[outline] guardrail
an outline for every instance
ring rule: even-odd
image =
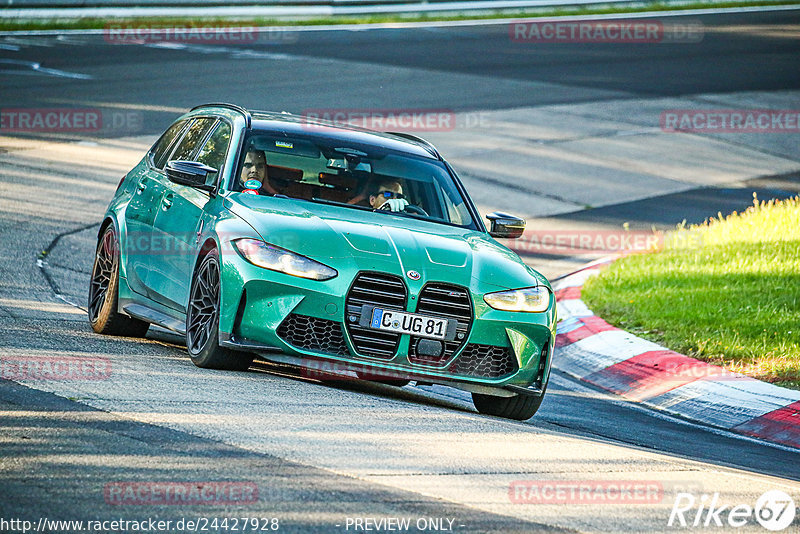
[[[222,4],[219,0],[86,0],[77,2],[66,0],[3,0],[0,4],[0,18],[36,18],[130,16],[186,16],[186,6],[202,9],[203,15],[236,16],[284,17],[420,13],[503,10],[612,4],[635,4],[646,9],[647,5],[664,2],[633,0],[430,0],[419,2],[391,0],[238,0]],[[677,0],[676,4],[685,3],[684,0]]]

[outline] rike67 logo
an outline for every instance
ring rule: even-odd
[[[737,528],[748,525],[754,520],[764,528],[771,531],[782,531],[791,525],[796,515],[796,508],[793,499],[785,492],[778,490],[769,490],[759,497],[754,506],[747,504],[740,504],[733,507],[719,504],[719,492],[710,496],[706,494],[701,495],[699,499],[691,493],[677,493],[668,522],[668,526],[689,528],[704,527],[714,527]]]

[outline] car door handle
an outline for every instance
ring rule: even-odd
[[[139,192],[143,192],[146,189],[147,185],[145,180],[143,179],[137,183],[137,188]]]
[[[170,193],[170,195],[165,196],[163,200],[162,201],[162,206],[164,210],[168,209],[172,206],[173,202],[173,197]]]

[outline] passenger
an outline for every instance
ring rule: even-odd
[[[386,209],[383,205],[387,205],[390,210],[396,212],[402,211],[410,204],[404,197],[401,184],[397,181],[387,181],[379,184],[374,193],[370,195],[369,200],[370,205],[375,209]]]
[[[372,181],[371,180],[365,182],[356,196],[347,201],[348,204],[355,205],[363,206],[365,207],[370,206],[368,199]]]
[[[268,173],[265,152],[251,147],[247,151],[239,179],[240,185],[243,189],[247,189],[244,184],[249,180],[258,180],[261,184],[258,191],[267,194],[274,195],[278,193],[270,183]]]

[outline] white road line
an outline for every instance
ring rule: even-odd
[[[34,74],[39,74],[85,80],[94,79],[91,75],[70,72],[61,70],[42,67],[40,63],[27,61],[0,59],[0,65],[11,65],[20,67],[23,69],[31,69],[29,70],[23,70],[5,69],[0,72],[7,74],[27,75]]]
[[[185,43],[167,42],[161,42],[159,43],[149,43],[142,45],[147,47],[154,48],[181,50],[204,54],[221,54],[230,53],[232,58],[237,58],[254,59],[252,58],[279,60],[302,59],[302,57],[287,54],[261,51],[256,50],[214,45],[202,45]]]

